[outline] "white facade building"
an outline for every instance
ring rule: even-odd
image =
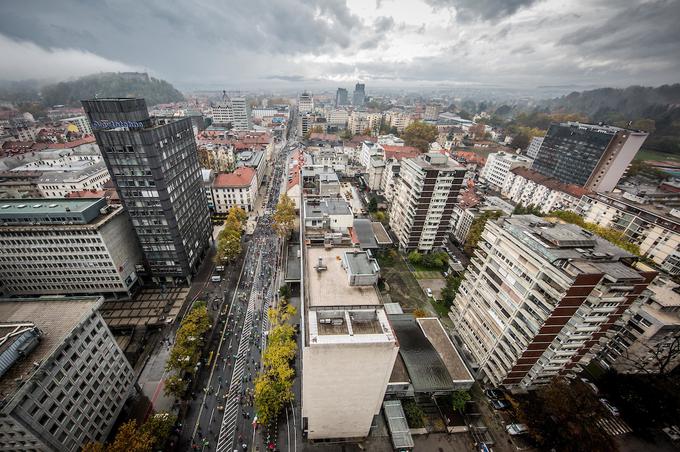
[[[580,186],[564,184],[553,178],[548,177],[526,168],[521,167],[511,170],[501,190],[502,195],[516,203],[526,206],[530,205],[540,208],[542,213],[548,213],[555,210],[572,210],[577,206],[581,197],[589,192]]]
[[[84,115],[78,116],[61,120],[62,123],[75,125],[82,134],[88,135],[92,135],[92,129],[88,118]]]
[[[252,125],[250,111],[250,107],[245,97],[235,97],[231,98],[225,97],[223,100],[212,108],[212,116],[214,125],[224,125],[231,124],[232,128],[237,131],[247,131],[252,129]]]
[[[535,159],[537,155],[542,143],[543,143],[544,137],[533,137],[527,148],[525,152],[526,156],[532,159]]]
[[[384,149],[379,145],[370,141],[364,141],[361,145],[361,149],[359,155],[359,162],[364,168],[368,169],[370,162],[373,157],[377,157],[384,158]]]
[[[300,94],[298,100],[298,109],[300,113],[310,113],[314,112],[314,102],[313,95],[305,92]]]
[[[216,175],[212,187],[212,195],[215,213],[227,213],[231,207],[239,207],[249,213],[254,210],[257,193],[257,176],[255,170],[249,167],[240,167],[231,173],[223,173]]]
[[[494,190],[500,191],[503,188],[511,170],[518,167],[523,167],[527,168],[531,166],[532,160],[522,156],[503,152],[493,153],[488,155],[486,163],[480,174],[480,180],[488,182]]]
[[[348,123],[348,130],[354,135],[362,135],[369,129],[372,135],[377,135],[379,130],[382,117],[381,113],[372,113],[355,111],[349,116]]]

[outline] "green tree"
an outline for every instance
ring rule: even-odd
[[[558,218],[565,222],[577,225],[595,234],[632,254],[639,256],[641,255],[639,246],[629,241],[623,232],[611,228],[603,227],[593,223],[587,222],[579,215],[570,211],[553,211],[549,213],[550,217]]]
[[[289,299],[291,296],[291,292],[290,287],[287,285],[289,284],[285,284],[280,287],[279,292],[279,296],[282,298]]]
[[[242,252],[241,239],[241,235],[240,231],[229,228],[225,228],[220,233],[218,237],[216,253],[214,259],[215,263],[219,263],[228,262],[236,258]]]
[[[403,404],[404,411],[409,428],[420,428],[424,427],[425,423],[425,415],[423,411],[417,404],[414,400],[406,400]]]
[[[371,212],[375,212],[378,210],[378,206],[377,199],[375,196],[372,196],[369,201],[368,206],[368,211]]]
[[[503,215],[503,211],[486,211],[473,220],[464,244],[464,251],[468,256],[472,256],[486,224],[489,219],[494,220],[499,218]]]
[[[461,284],[464,278],[462,276],[458,276],[451,274],[446,279],[446,284],[441,293],[442,297],[442,301],[449,307],[451,306],[455,298]]]
[[[188,382],[184,380],[178,375],[170,375],[164,382],[164,393],[165,395],[174,397],[178,399],[182,398],[186,392],[188,387]]]
[[[273,221],[274,229],[280,237],[288,237],[293,230],[296,216],[295,209],[295,205],[290,197],[283,195],[277,205],[273,217]]]
[[[141,432],[149,434],[153,440],[153,444],[154,448],[162,448],[169,437],[173,427],[178,417],[167,412],[159,412],[150,417],[141,427]]]
[[[406,127],[402,136],[406,145],[417,147],[422,152],[428,152],[430,143],[436,141],[438,134],[436,126],[425,123],[421,121],[415,121]]]
[[[408,254],[408,261],[413,265],[419,265],[423,260],[423,255],[416,250],[414,250]]]
[[[229,209],[228,215],[228,219],[230,217],[236,218],[239,222],[242,228],[243,227],[244,227],[246,223],[248,216],[248,215],[245,210],[238,206],[234,206]]]
[[[460,390],[454,391],[451,395],[451,404],[454,410],[461,412],[463,412],[465,408],[466,403],[472,399],[468,391]]]

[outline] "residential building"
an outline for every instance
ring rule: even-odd
[[[334,126],[338,128],[342,128],[346,127],[349,119],[349,114],[347,110],[335,109],[330,112],[328,119],[328,125]]]
[[[526,389],[546,384],[555,376],[578,371],[588,364],[607,340],[607,333],[655,277],[657,272],[640,271],[633,267],[635,256],[575,225],[546,222],[542,218],[531,215],[515,215],[494,221],[488,221],[449,314],[469,362],[482,382],[495,386],[502,385],[512,388]]]
[[[254,169],[256,173],[256,184],[258,185],[264,182],[267,164],[264,151],[242,151],[236,155],[236,168],[246,167]]]
[[[62,123],[75,125],[78,128],[79,132],[85,135],[92,135],[92,129],[90,125],[89,121],[85,115],[78,116],[64,119],[61,120]]]
[[[301,113],[314,113],[314,99],[312,94],[304,92],[299,95],[298,102],[298,111]]]
[[[426,121],[437,121],[439,114],[441,111],[441,105],[437,104],[430,104],[426,105],[424,113],[423,118]]]
[[[597,357],[605,367],[614,369],[619,373],[669,373],[680,364],[680,298],[680,286],[672,280],[659,276],[648,287],[641,297],[634,311],[619,321],[611,333],[612,337]]]
[[[412,116],[407,113],[399,111],[388,111],[385,115],[385,122],[391,127],[395,127],[398,133],[403,133],[404,129],[413,122]]]
[[[144,253],[145,274],[157,282],[188,283],[197,270],[207,250],[212,233],[208,207],[203,191],[201,172],[198,162],[196,144],[190,118],[151,118],[144,99],[120,98],[116,99],[99,99],[83,101],[83,105],[93,127],[96,139],[122,202],[130,216],[136,234]]]
[[[406,145],[403,139],[396,137],[392,134],[387,135],[382,135],[378,136],[377,144],[382,145],[386,145],[398,147],[402,147]]]
[[[215,172],[211,169],[201,168],[201,172],[203,189],[208,205],[210,211],[212,214],[215,210],[215,206],[213,196],[213,183],[215,179]]]
[[[63,294],[105,294],[112,297],[128,297],[138,281],[136,266],[141,263],[142,256],[127,214],[120,205],[107,205],[105,198],[91,199],[20,199],[0,201],[0,279],[5,293],[15,295]]]
[[[304,205],[304,211],[305,227],[312,229],[325,229],[337,232],[347,232],[348,228],[352,227],[354,218],[350,205],[343,198],[306,198]]]
[[[542,144],[545,137],[533,137],[525,151],[526,156],[532,159],[535,159]]]
[[[591,192],[579,186],[572,184],[565,184],[554,178],[545,176],[537,172],[524,167],[517,167],[510,171],[501,190],[502,195],[517,204],[539,208],[542,213],[548,213],[555,210],[571,210],[577,206],[582,196]]]
[[[366,97],[365,92],[365,84],[357,83],[354,90],[353,95],[353,100],[352,104],[356,107],[360,107],[364,106]]]
[[[307,194],[318,195],[324,197],[338,197],[341,192],[341,185],[337,174],[332,167],[319,165],[306,165],[301,168],[302,187]]]
[[[134,372],[112,334],[98,311],[103,299],[96,297],[87,298],[42,297],[33,299],[0,299],[0,403],[0,450],[13,451],[79,451],[86,442],[105,442],[126,401],[134,392]]]
[[[334,440],[338,441],[357,440],[368,436],[374,417],[379,415],[382,403],[399,348],[396,338],[375,287],[379,276],[379,265],[367,252],[346,248],[306,247],[303,254],[303,275],[301,285],[303,301],[302,318],[302,431],[311,440]]]
[[[382,116],[380,113],[372,113],[357,111],[351,113],[348,119],[347,129],[354,135],[361,135],[368,131],[373,135],[377,135],[379,129]]]
[[[212,187],[212,195],[216,213],[227,213],[231,207],[239,207],[248,212],[254,211],[257,193],[257,177],[254,169],[249,167],[241,167],[230,173],[222,173],[217,175],[214,180]]]
[[[613,193],[600,193],[583,196],[574,210],[587,222],[594,223],[600,226],[612,228],[622,232],[627,240],[640,247],[640,253],[655,263],[663,271],[671,275],[680,275],[680,209],[657,204],[646,204],[642,198],[629,193]]]
[[[453,210],[462,186],[466,171],[464,167],[446,156],[438,153],[427,153],[413,159],[402,159],[398,182],[390,212],[390,225],[399,240],[399,247],[403,249],[415,249],[427,251],[444,246],[448,234],[450,230]]]
[[[383,157],[379,155],[375,155],[371,157],[367,170],[367,184],[369,189],[375,191],[379,191],[382,186],[382,181],[386,165],[385,161]]]
[[[238,131],[247,131],[252,129],[252,125],[250,107],[245,97],[228,97],[225,92],[222,100],[212,107],[212,112],[213,124],[222,126],[231,125],[232,129]]]
[[[552,124],[548,130],[532,166],[532,169],[544,175],[553,177],[564,183],[578,185],[595,192],[607,192],[613,190],[640,148],[648,136],[646,132],[635,131],[606,125],[596,125],[573,122]]]
[[[336,98],[335,105],[336,107],[348,105],[349,103],[348,97],[348,93],[347,89],[343,88],[338,88],[336,94]]]
[[[359,163],[364,167],[368,169],[370,163],[372,158],[377,157],[384,158],[384,150],[382,146],[373,142],[369,141],[365,141],[361,143],[361,148],[359,156]]]
[[[496,211],[501,212],[505,215],[511,215],[514,209],[513,205],[495,196],[486,196],[476,204],[470,206],[466,206],[459,203],[454,209],[454,216],[455,222],[452,229],[452,235],[459,244],[464,244],[466,240],[473,222],[485,212]]]
[[[523,156],[514,154],[510,154],[503,152],[489,154],[485,165],[480,174],[480,181],[486,181],[494,190],[499,191],[503,188],[511,170],[515,168],[522,167],[527,168],[531,166],[532,160]]]

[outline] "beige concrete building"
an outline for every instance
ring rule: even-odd
[[[603,194],[599,193],[582,197],[575,210],[585,221],[622,231],[630,242],[639,246],[642,255],[652,260],[663,271],[671,275],[680,275],[680,209],[668,207],[661,204],[646,204],[642,198],[628,193],[611,193]]]
[[[644,293],[633,312],[610,333],[613,337],[602,350],[598,357],[605,366],[613,368],[620,373],[653,373],[658,372],[669,373],[680,364],[680,285],[664,277],[657,277]]]
[[[518,215],[488,222],[449,314],[469,362],[481,380],[490,384],[526,389],[542,385],[558,375],[577,370],[588,364],[608,340],[608,333],[657,274],[636,269],[631,266],[636,257],[576,225],[551,223],[532,215]]]
[[[308,247],[304,252],[302,287],[304,306],[302,312],[303,337],[302,354],[302,428],[310,440],[352,440],[367,437],[374,417],[378,415],[399,348],[397,341],[375,287],[379,273],[378,263],[366,253],[348,248],[334,248]]]

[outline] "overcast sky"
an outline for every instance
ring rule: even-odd
[[[350,0],[106,0],[15,0],[0,3],[0,79],[65,78],[102,71],[143,70],[182,86],[239,88],[316,84],[349,86],[358,80],[374,86],[435,84],[442,83],[534,87],[543,85],[624,86],[632,84],[653,85],[680,82],[680,0],[639,1],[627,0]]]

